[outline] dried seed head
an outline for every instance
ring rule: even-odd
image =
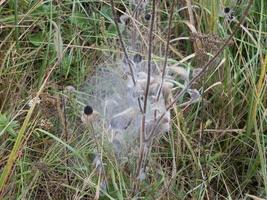
[[[224,13],[227,14],[229,13],[231,9],[229,7],[225,7],[224,9]]]
[[[84,114],[87,115],[91,115],[93,112],[93,108],[90,106],[88,105],[84,107]]]
[[[137,64],[141,62],[142,60],[142,56],[141,55],[137,53],[138,54],[135,54],[133,58],[133,62]]]
[[[28,106],[31,107],[35,104],[33,103],[37,104],[40,104],[41,100],[39,97],[35,97],[28,102]]]
[[[235,18],[233,9],[229,8],[230,7],[225,7],[223,10],[224,15],[225,17],[228,21],[229,22],[233,21]]]
[[[145,20],[149,21],[151,19],[151,15],[148,13],[147,13],[144,18],[145,18]]]

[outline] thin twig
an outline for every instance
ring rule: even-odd
[[[153,31],[155,18],[156,0],[153,0],[152,5],[152,15],[150,27],[149,36],[148,56],[148,63],[147,68],[148,66],[147,73],[147,81],[145,93],[144,98],[144,102],[142,119],[140,135],[140,150],[138,162],[137,169],[136,177],[138,177],[141,171],[144,158],[144,153],[145,147],[144,149],[145,130],[145,124],[147,104],[149,90],[151,74],[151,67],[152,53],[152,49]],[[137,188],[133,189],[136,190]]]
[[[136,85],[136,81],[134,76],[134,72],[132,66],[132,61],[130,60],[126,49],[122,38],[121,31],[120,33],[118,22],[116,20],[116,15],[115,8],[113,0],[110,0],[112,11],[114,21],[118,34],[120,43],[124,53],[125,58],[130,70],[132,80],[134,85]],[[142,109],[140,98],[138,98],[138,103],[140,111],[141,112],[143,112],[143,107]]]
[[[138,31],[136,32],[134,29],[134,25],[137,29],[138,30],[138,28],[134,21],[138,21],[138,17],[140,13],[140,6],[142,2],[142,0],[139,0],[139,1],[134,10],[132,15],[133,17],[133,21],[132,19],[133,24],[132,39],[132,44],[131,44],[133,49],[136,49],[137,33]],[[140,104],[139,107],[141,108]],[[143,112],[142,109],[141,112]]]
[[[119,27],[118,23],[116,19],[116,14],[115,10],[114,1],[112,0],[110,0],[112,11],[114,21],[117,31],[119,38],[120,43],[126,59],[126,61],[129,67],[131,75],[131,76],[134,86],[136,83],[133,70],[131,63],[131,60],[130,60],[125,47],[122,37]]]
[[[150,27],[149,36],[149,40],[148,57],[148,63],[147,68],[148,66],[147,73],[147,81],[145,93],[144,100],[144,115],[146,112],[147,103],[149,90],[151,75],[151,68],[152,52],[152,48],[153,32],[155,17],[155,0],[153,0],[152,11],[152,15]]]
[[[130,17],[132,21],[133,20],[135,24],[136,22],[136,24],[141,26],[144,27],[145,31],[148,31],[147,27],[144,26],[140,21],[136,20],[130,16],[130,15],[118,8],[115,9],[117,10],[123,14],[124,14]],[[185,57],[175,49],[176,48],[171,45],[170,46],[170,51],[171,49],[173,53],[177,55],[180,59],[182,59]],[[161,42],[166,43],[166,42],[160,35],[155,32],[154,33],[153,32],[154,36],[158,38]],[[143,39],[142,41],[147,47],[146,42],[141,35],[142,40]],[[108,3],[104,1],[103,3],[109,6],[111,5],[109,4]],[[81,46],[83,47],[79,47],[82,48],[86,48],[85,46]],[[138,32],[140,33],[139,30]],[[102,48],[101,51],[103,50]],[[126,9],[127,11],[127,8]]]
[[[231,34],[221,47],[211,59],[205,65],[200,73],[193,78],[191,80],[187,85],[181,92],[176,95],[175,95],[174,99],[169,105],[166,109],[166,112],[161,115],[158,119],[156,124],[152,130],[149,136],[145,141],[150,141],[159,125],[160,122],[163,118],[168,110],[170,110],[172,107],[183,94],[191,87],[194,82],[202,77],[208,71],[211,64],[211,63],[215,61],[215,60],[221,53],[230,42],[240,26],[243,24],[253,3],[253,0],[249,0],[248,6],[246,8],[239,22]]]
[[[167,62],[168,54],[169,50],[169,46],[171,34],[171,27],[173,15],[175,4],[176,6],[176,0],[173,0],[172,6],[171,7],[169,20],[168,24],[168,28],[167,39],[165,50],[165,56],[164,61],[162,74],[162,78],[161,82],[160,87],[157,94],[157,101],[159,101],[160,94],[163,86],[164,79],[166,74]]]

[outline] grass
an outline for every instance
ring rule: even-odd
[[[4,0],[0,2],[0,154],[0,199],[132,199],[134,195],[132,191],[137,158],[135,157],[122,167],[117,162],[113,151],[100,140],[96,142],[89,129],[84,129],[80,121],[80,108],[77,104],[76,98],[65,91],[66,86],[72,85],[79,91],[106,57],[115,57],[121,54],[109,1],[83,1],[77,0],[55,1]],[[172,110],[172,132],[154,141],[151,153],[148,158],[147,178],[140,183],[139,198],[147,199],[267,199],[267,94],[266,90],[267,52],[267,4],[265,0],[254,0],[244,25],[239,27],[230,44],[224,50],[217,59],[222,64],[213,66],[211,70],[193,86],[202,92],[202,100],[185,108],[180,108],[178,104]],[[234,29],[235,21],[229,22],[222,14],[223,7],[229,7],[234,10],[236,21],[241,18],[248,1],[244,0],[237,4],[230,0],[193,0],[191,1],[179,1],[173,15],[169,55],[174,60],[182,61],[183,65],[193,69],[203,67],[208,59],[204,52],[213,54]],[[154,39],[157,45],[154,49],[153,58],[164,60],[164,50],[167,42],[168,20],[171,5],[163,1],[157,7],[157,31]],[[93,158],[96,146],[101,146],[100,151],[105,164],[105,172],[100,172],[94,167]],[[126,12],[124,7],[128,1],[114,1],[116,8]],[[27,103],[35,97],[39,97],[41,102],[29,107]],[[139,20],[138,25],[148,32],[147,23]],[[102,179],[107,179],[107,191],[101,189]],[[174,40],[183,37],[189,37],[192,39]],[[195,28],[197,35],[192,37]]]

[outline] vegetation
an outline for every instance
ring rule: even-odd
[[[203,94],[201,100],[189,106],[181,107],[178,102],[172,109],[172,131],[154,141],[152,151],[147,160],[148,164],[146,179],[140,182],[138,193],[133,190],[133,185],[136,181],[135,172],[137,158],[123,166],[119,165],[112,151],[101,147],[101,155],[105,165],[106,187],[101,180],[100,175],[93,162],[96,141],[89,130],[82,126],[80,110],[74,96],[68,93],[73,86],[77,91],[82,87],[107,56],[115,57],[123,54],[118,38],[118,33],[115,25],[109,0],[46,0],[0,0],[0,176],[0,199],[171,199],[267,199],[267,39],[267,0],[182,0],[176,1],[171,27],[171,38],[168,58],[180,61],[183,66],[193,69],[202,68],[219,49],[236,28],[230,42],[217,57],[218,64],[211,63],[207,72],[192,84]],[[156,1],[156,24],[157,30],[154,36],[156,46],[153,53],[153,58],[164,60],[164,53],[167,40],[168,25],[172,3],[168,1]],[[117,15],[128,14],[128,1],[115,0]],[[148,27],[149,25],[144,18],[146,14],[151,12],[151,1],[145,13],[141,13],[140,26]],[[243,25],[236,27],[241,17],[246,17]],[[250,6],[247,17],[245,10]]]

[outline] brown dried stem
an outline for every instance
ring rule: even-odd
[[[123,40],[119,27],[118,23],[116,19],[116,14],[115,10],[114,1],[112,0],[110,0],[112,11],[112,13],[114,21],[117,31],[119,38],[120,43],[126,59],[126,61],[129,66],[130,71],[132,80],[134,85],[136,84],[136,83],[133,70],[131,63],[131,60],[130,60],[124,44]]]
[[[118,33],[119,39],[122,49],[124,53],[125,58],[130,70],[132,80],[134,85],[136,85],[136,81],[134,76],[134,72],[132,66],[132,62],[129,58],[127,51],[125,47],[121,33],[119,29],[119,27],[118,23],[116,19],[116,14],[115,10],[114,1],[112,0],[110,0],[111,7],[112,9],[112,13],[115,25]],[[140,99],[138,97],[138,103],[140,111],[143,112],[143,109],[142,108]]]
[[[152,3],[152,15],[150,27],[149,36],[148,56],[148,63],[147,68],[148,66],[147,73],[147,81],[144,99],[144,103],[141,127],[140,136],[140,147],[139,158],[137,168],[136,175],[137,179],[142,169],[142,167],[145,155],[144,138],[145,140],[145,124],[147,104],[149,90],[151,75],[151,67],[152,53],[152,49],[153,31],[155,18],[156,0],[153,0]],[[133,189],[136,190],[137,188]]]
[[[168,24],[168,28],[167,39],[165,50],[165,56],[164,61],[162,74],[162,78],[161,82],[160,87],[157,94],[157,101],[159,101],[159,99],[162,88],[164,80],[166,74],[167,62],[169,50],[169,46],[171,34],[171,27],[173,15],[175,4],[176,6],[176,0],[173,0],[172,6],[171,7],[169,20]]]

